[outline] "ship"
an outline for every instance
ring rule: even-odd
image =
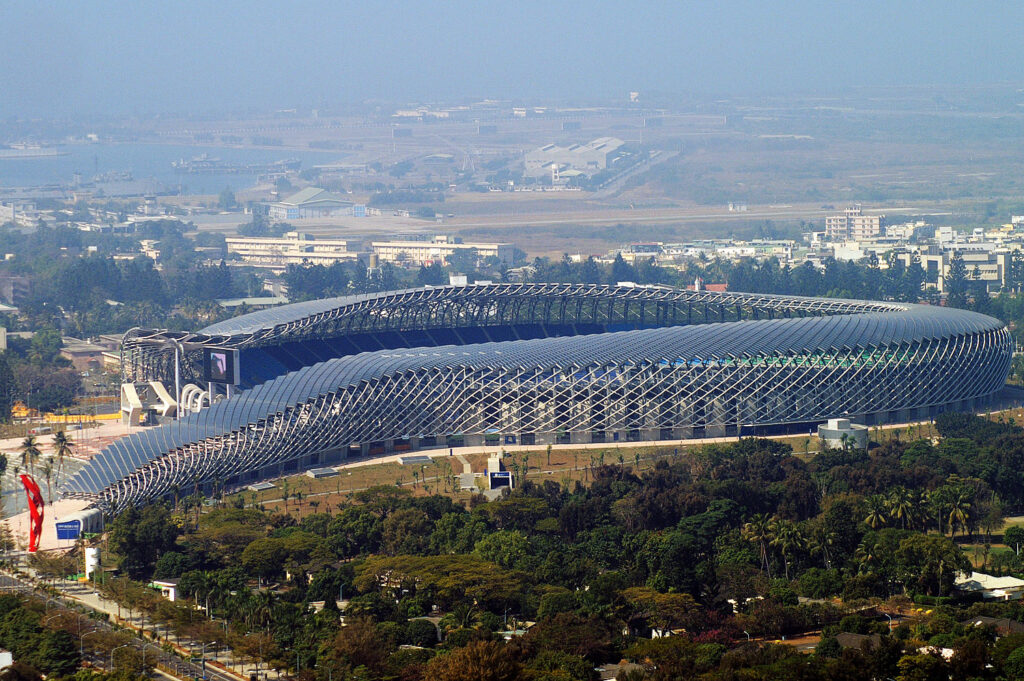
[[[172,167],[179,172],[194,174],[245,174],[282,173],[288,171],[297,171],[301,166],[301,160],[293,158],[267,162],[228,162],[216,157],[211,157],[205,153],[188,160],[182,159],[172,162]]]
[[[26,159],[52,157],[63,155],[66,153],[61,151],[56,147],[27,143],[15,143],[4,147],[0,147],[0,159]]]

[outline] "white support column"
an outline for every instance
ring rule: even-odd
[[[175,398],[176,402],[175,419],[181,419],[181,396],[182,398],[180,382],[180,344],[175,341]]]

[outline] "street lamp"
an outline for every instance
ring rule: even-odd
[[[206,679],[206,665],[205,648],[208,643],[204,641],[202,644],[202,653],[201,666],[203,674],[203,678]],[[218,642],[212,640],[209,645],[214,646],[218,645]],[[214,647],[214,652],[216,649]]]
[[[124,644],[113,648],[110,652],[110,659],[109,672],[112,673],[114,672],[113,660],[114,652],[119,649],[122,648],[130,647],[130,644]]]
[[[93,631],[88,631],[83,634],[81,632],[79,633],[80,643],[80,657],[84,656],[84,637],[90,635],[102,633],[102,632],[95,630],[91,630]]]
[[[157,649],[159,654],[160,647],[153,643],[145,643],[142,650],[142,660],[143,668],[145,668],[145,659],[146,649],[149,647],[153,647]]]
[[[82,614],[78,614],[77,621],[77,630],[80,637],[81,635],[81,621],[83,617],[84,617],[88,618],[88,614],[84,613],[80,613]]]

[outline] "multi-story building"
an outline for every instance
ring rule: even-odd
[[[934,245],[915,252],[900,253],[896,256],[907,266],[916,260],[924,270],[926,286],[934,286],[939,293],[948,293],[950,270],[953,261],[958,254],[963,262],[966,277],[970,281],[984,282],[990,292],[997,291],[1007,285],[1007,278],[1011,271],[1012,252],[1004,249],[995,250],[988,248],[966,248],[962,245],[956,249],[940,248]]]
[[[228,253],[238,254],[245,263],[260,267],[282,270],[291,264],[313,264],[330,265],[337,262],[358,259],[358,253],[351,249],[352,242],[338,239],[315,239],[311,236],[301,232],[288,232],[282,237],[227,237],[225,241]]]
[[[827,239],[845,241],[866,239],[882,235],[885,224],[885,215],[865,215],[860,204],[848,208],[840,215],[829,216],[825,218],[826,233]]]
[[[507,264],[512,264],[515,259],[515,247],[510,243],[463,243],[460,239],[439,235],[428,241],[410,240],[371,242],[371,250],[381,262],[416,264],[446,263],[451,255],[457,251],[475,250],[479,258],[495,257]]]

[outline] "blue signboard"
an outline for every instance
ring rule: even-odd
[[[81,520],[72,520],[74,521],[60,522],[56,523],[57,539],[60,540],[77,540],[81,533]]]
[[[501,471],[497,472],[489,472],[490,489],[494,489],[502,487],[511,487],[513,481],[512,472],[508,471]]]

